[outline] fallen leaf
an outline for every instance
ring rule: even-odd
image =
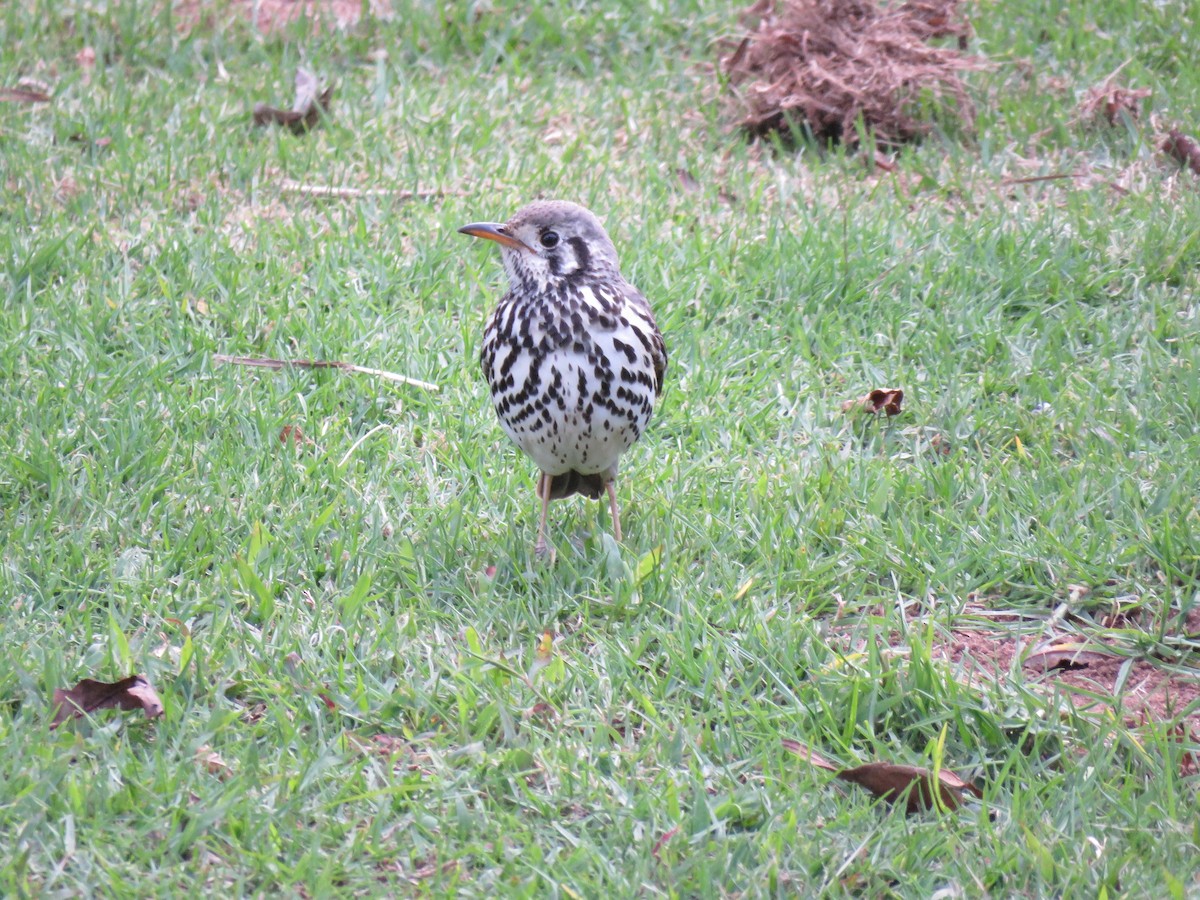
[[[974,785],[945,769],[939,770],[937,774],[938,801],[934,799],[934,775],[924,768],[887,762],[874,762],[846,769],[828,760],[798,741],[783,738],[782,747],[818,768],[833,772],[837,778],[860,785],[892,805],[903,797],[906,802],[906,812],[910,814],[940,806],[953,811],[962,805],[964,791],[982,798],[982,792]]]
[[[910,814],[939,806],[933,795],[934,782],[932,773],[924,768],[887,762],[875,762],[838,772],[836,777],[862,786],[887,802],[892,804],[903,797],[906,801],[906,812]],[[941,806],[953,811],[962,805],[964,792],[969,792],[980,798],[983,794],[978,788],[951,772],[943,769],[938,771],[938,794]]]
[[[1178,129],[1172,129],[1168,132],[1168,136],[1161,146],[1162,151],[1174,159],[1190,168],[1195,174],[1200,175],[1200,145],[1197,145],[1196,141],[1184,134]]]
[[[860,408],[872,413],[885,412],[889,418],[900,414],[904,394],[902,389],[876,389],[861,397],[842,403],[842,411],[847,412]]]
[[[296,71],[295,82],[295,98],[291,109],[283,110],[264,103],[256,103],[253,112],[253,121],[256,126],[274,124],[287,127],[295,134],[299,135],[307,132],[320,121],[321,117],[329,112],[331,98],[334,90],[332,86],[326,88],[322,91],[315,75],[306,69],[301,68]]]
[[[210,774],[215,775],[222,779],[228,778],[231,773],[231,769],[221,756],[206,745],[198,748],[195,754],[196,762],[200,765]]]
[[[69,718],[77,718],[101,709],[116,708],[126,711],[142,709],[148,718],[154,719],[163,713],[162,702],[145,676],[136,674],[115,683],[106,683],[84,678],[72,689],[55,689],[53,700],[56,712],[50,728],[56,728]]]
[[[279,435],[279,441],[285,445],[290,442],[294,446],[298,446],[302,444],[309,446],[314,446],[314,442],[306,436],[298,425],[292,425],[290,424],[283,427]]]
[[[1075,670],[1087,668],[1088,666],[1110,661],[1115,658],[1115,654],[1099,649],[1094,645],[1076,642],[1065,642],[1056,644],[1052,643],[1034,651],[1023,661],[1023,667],[1043,672],[1054,670]]]
[[[546,721],[552,721],[557,718],[557,710],[550,704],[543,701],[539,701],[525,713],[527,719],[538,719]]]

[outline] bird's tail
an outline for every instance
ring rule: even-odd
[[[599,499],[604,491],[607,483],[613,479],[607,472],[586,474],[572,470],[562,474],[550,476],[549,499],[554,500],[565,498],[577,493],[591,499]]]

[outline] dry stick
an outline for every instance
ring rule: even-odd
[[[1009,186],[1025,184],[1032,184],[1063,180],[1077,180],[1090,177],[1092,173],[1088,172],[1080,173],[1063,173],[1038,176],[1004,178],[999,183],[1003,186]],[[1127,189],[1109,180],[1098,180],[1097,183],[1103,184],[1118,193],[1124,195],[1130,193]]]
[[[307,184],[290,179],[285,179],[278,184],[281,192],[313,197],[329,197],[338,199],[371,198],[388,198],[404,201],[415,199],[435,199],[450,196],[460,197],[466,196],[465,192],[454,190],[396,190],[381,188],[358,188],[350,186]]]
[[[436,384],[383,370],[365,367],[340,361],[300,360],[286,360],[269,358],[237,357],[216,354],[213,358],[214,362],[279,370],[286,368],[333,368],[371,375],[435,392],[440,389]]]
[[[1036,176],[1018,177],[1003,178],[1000,183],[1004,185],[1032,184],[1049,181],[1069,179],[1076,179],[1086,177],[1084,174],[1076,173],[1059,173]]]
[[[52,97],[46,92],[31,88],[19,87],[17,88],[0,88],[0,102],[35,103],[46,103],[51,101]]]

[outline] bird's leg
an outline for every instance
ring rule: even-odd
[[[548,544],[546,538],[546,530],[552,477],[543,472],[538,479],[537,493],[541,501],[541,511],[537,537],[534,549],[535,557],[541,561],[554,562],[554,551]]]
[[[607,491],[610,503],[610,511],[614,536],[617,542],[621,542],[622,538],[622,533],[619,516],[615,485],[614,481],[609,481],[606,486]]]

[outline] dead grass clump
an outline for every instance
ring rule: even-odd
[[[759,0],[742,14],[749,32],[721,64],[735,92],[734,107],[738,125],[754,137],[776,132],[791,140],[798,126],[818,140],[858,143],[858,122],[884,147],[910,141],[928,134],[936,120],[956,120],[968,131],[974,126],[974,109],[961,76],[962,71],[980,67],[981,61],[964,53],[971,28],[961,14],[961,0],[908,0],[896,6],[882,5],[874,0]],[[957,38],[956,47],[939,46],[929,42],[946,38]]]
[[[1150,97],[1152,93],[1150,89],[1124,87],[1115,81],[1116,71],[1101,83],[1089,89],[1080,101],[1077,118],[1081,121],[1104,120],[1109,126],[1117,126],[1125,116],[1135,124],[1139,119],[1142,111],[1142,101]]]

